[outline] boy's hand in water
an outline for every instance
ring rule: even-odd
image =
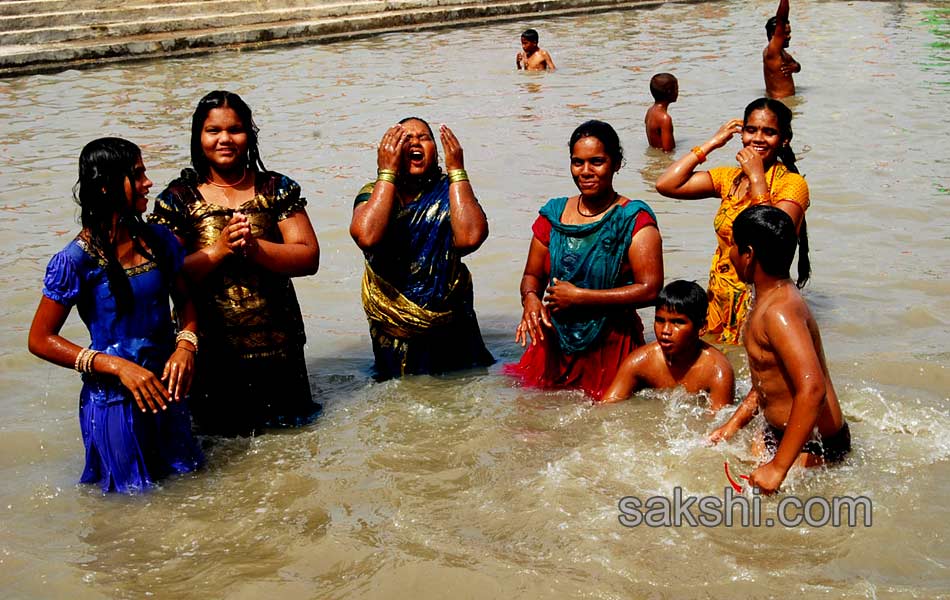
[[[707,439],[713,444],[717,444],[721,441],[727,441],[733,437],[736,433],[737,429],[728,423],[726,423],[709,434]]]
[[[753,486],[758,487],[761,492],[768,495],[776,492],[784,480],[787,472],[770,461],[754,470],[749,476],[749,484]]]

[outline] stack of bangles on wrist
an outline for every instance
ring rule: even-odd
[[[691,149],[691,152],[697,157],[700,164],[706,162],[707,156],[700,146],[696,146]]]
[[[176,335],[176,347],[196,354],[198,350],[198,337],[193,331],[183,330]],[[190,342],[195,349],[191,350],[186,347],[177,346],[182,341]]]
[[[389,169],[378,169],[377,174],[377,182],[384,181],[395,185],[396,181],[396,171]]]
[[[449,170],[447,174],[449,179],[450,183],[456,183],[470,180],[465,169],[452,169],[454,170]]]
[[[100,352],[92,349],[84,348],[77,354],[74,365],[74,368],[77,372],[89,374],[93,373],[93,362],[96,355],[100,354]]]

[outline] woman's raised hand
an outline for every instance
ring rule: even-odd
[[[403,152],[408,140],[408,133],[401,124],[397,124],[389,129],[384,135],[378,147],[377,160],[378,169],[390,170],[395,172],[399,169]]]
[[[750,182],[764,177],[764,166],[761,155],[754,149],[750,146],[746,146],[737,153],[736,159],[743,172]]]
[[[455,135],[447,125],[441,123],[439,130],[445,156],[446,170],[449,171],[460,169],[464,169],[463,151],[460,143]]]
[[[715,148],[719,148],[723,146],[735,135],[741,133],[743,125],[743,119],[732,119],[726,123],[710,138],[709,143]]]

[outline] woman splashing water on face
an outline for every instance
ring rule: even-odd
[[[377,180],[362,187],[355,201],[349,233],[366,256],[361,298],[369,323],[375,358],[376,377],[380,380],[411,374],[435,374],[493,364],[494,360],[482,340],[473,306],[473,280],[461,257],[477,250],[488,236],[488,223],[464,168],[462,147],[454,133],[444,124],[439,129],[445,155],[446,175],[439,168],[436,142],[432,130],[423,119],[408,117],[385,132],[377,151]]]
[[[140,217],[147,207],[150,182],[137,145],[119,138],[102,138],[89,143],[81,152],[75,196],[81,208],[82,229],[77,237],[50,260],[44,281],[43,295],[29,332],[29,351],[55,364],[74,368],[84,374],[79,409],[81,432],[86,451],[86,463],[81,479],[82,483],[99,483],[103,491],[130,492],[147,488],[166,474],[191,472],[201,465],[203,458],[192,436],[190,416],[185,400],[191,383],[197,346],[195,309],[187,298],[181,272],[185,251],[165,227],[145,224]],[[90,348],[82,348],[59,334],[74,305],[92,337]],[[181,327],[177,340],[169,306],[169,296],[173,295]]]
[[[732,225],[737,215],[750,205],[771,204],[789,214],[795,223],[799,238],[798,286],[803,287],[810,274],[810,267],[807,257],[807,233],[804,214],[810,203],[808,187],[796,168],[796,157],[789,144],[792,139],[791,110],[779,101],[761,98],[746,106],[743,120],[734,119],[724,124],[714,136],[673,163],[656,182],[656,190],[663,195],[676,199],[722,198],[713,222],[718,244],[712,260],[708,290],[710,302],[704,333],[715,335],[721,343],[738,344],[751,303],[752,288],[739,279],[729,259],[729,252],[733,245]],[[708,153],[723,146],[736,134],[740,134],[743,147],[736,155],[738,166],[713,168],[709,171],[696,171]]]
[[[592,120],[577,127],[570,139],[570,170],[579,195],[552,199],[543,207],[533,226],[533,235],[520,288],[524,314],[516,330],[516,341],[528,346],[519,364],[506,366],[506,371],[532,387],[581,389],[598,401],[612,381],[623,359],[637,346],[643,345],[643,327],[635,309],[652,304],[663,285],[662,241],[653,212],[643,201],[629,199],[614,190],[613,177],[623,164],[623,154],[618,135],[608,123]]]
[[[215,90],[202,98],[192,117],[191,142],[192,169],[187,169],[159,195],[151,220],[167,225],[183,242],[188,252],[184,267],[193,284],[196,305],[202,325],[202,352],[193,405],[195,420],[201,432],[231,436],[252,434],[265,428],[299,426],[313,421],[322,407],[313,401],[303,350],[306,333],[291,277],[315,274],[319,264],[319,246],[298,184],[286,176],[265,169],[259,154],[257,131],[249,106],[235,93]]]

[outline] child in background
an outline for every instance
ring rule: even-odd
[[[672,151],[675,146],[672,119],[668,112],[669,105],[678,99],[678,80],[670,73],[659,73],[652,77],[650,83],[650,90],[655,102],[647,111],[644,119],[647,138],[650,146],[668,152]]]
[[[522,51],[516,54],[516,65],[519,70],[534,71],[555,70],[555,65],[551,55],[545,50],[538,47],[539,35],[537,31],[533,29],[527,29],[522,33],[521,38]]]

